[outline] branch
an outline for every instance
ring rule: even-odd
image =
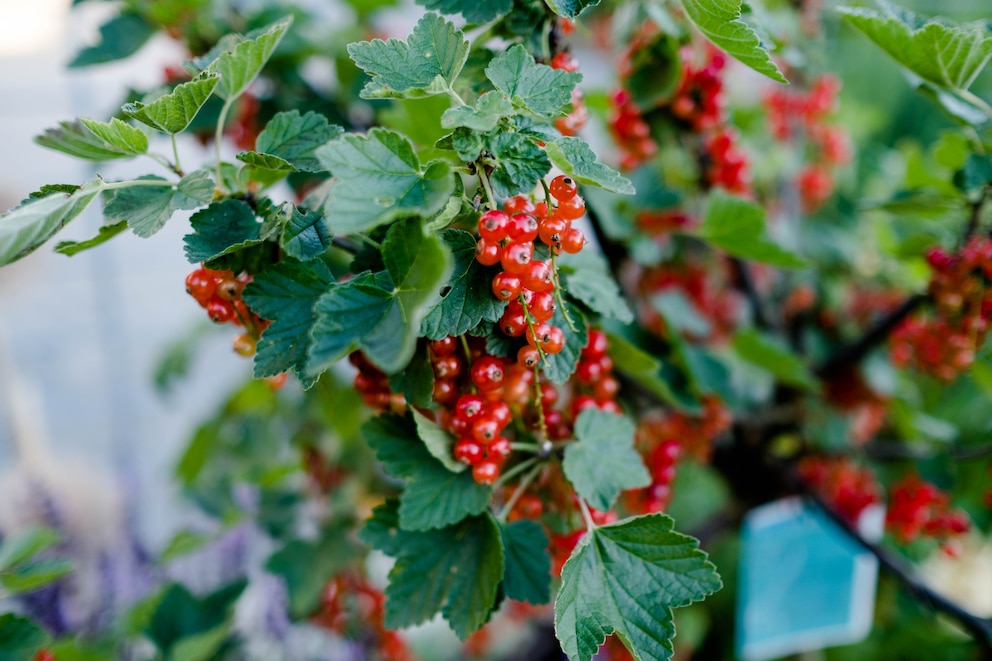
[[[736,257],[731,257],[730,260],[737,272],[742,290],[750,302],[753,312],[754,322],[757,327],[766,330],[772,326],[766,313],[764,304],[756,288],[747,263]]]
[[[944,613],[959,623],[974,639],[981,648],[981,661],[992,661],[992,620],[978,617],[954,602],[937,593],[916,578],[912,569],[905,560],[863,537],[854,527],[808,488],[801,480],[797,480],[806,498],[817,506],[856,543],[876,557],[880,565],[903,585],[915,598],[931,607],[935,611]]]
[[[826,378],[834,375],[846,367],[859,363],[872,349],[886,340],[893,330],[929,297],[925,294],[912,294],[903,303],[880,319],[852,343],[841,347],[830,356],[820,365],[814,369],[814,373],[821,378]]]
[[[978,228],[983,207],[992,189],[992,184],[986,184],[982,189],[982,191],[978,199],[970,205],[970,212],[968,222],[963,234],[961,243],[964,244],[975,233]]]

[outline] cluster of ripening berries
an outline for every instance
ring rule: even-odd
[[[887,528],[903,543],[909,543],[921,537],[929,537],[943,542],[949,539],[968,532],[971,526],[970,519],[964,511],[951,509],[949,495],[930,483],[923,481],[917,473],[911,472],[893,486],[890,495],[886,517]]]
[[[839,126],[830,122],[830,117],[836,108],[840,84],[838,79],[831,75],[824,75],[815,79],[807,91],[775,86],[764,96],[764,104],[773,137],[783,143],[804,135],[807,141],[808,162],[797,175],[797,183],[804,209],[808,213],[816,210],[830,197],[834,188],[834,169],[851,161],[851,146],[847,133]]]
[[[571,101],[572,109],[566,116],[558,118],[555,122],[556,127],[563,136],[574,136],[587,123],[589,115],[584,102],[584,94],[576,87],[572,89]],[[579,65],[576,59],[569,52],[560,52],[553,57],[550,64],[552,68],[574,73],[578,71]]]
[[[905,320],[893,333],[891,353],[893,361],[900,366],[913,365],[939,379],[948,382],[953,380],[974,362],[977,349],[982,345],[992,320],[992,289],[988,286],[992,278],[992,240],[975,235],[957,254],[951,254],[938,247],[932,248],[926,256],[933,271],[929,288],[936,312],[934,317],[918,315]]]
[[[245,328],[245,332],[237,336],[233,342],[233,348],[239,354],[246,357],[254,355],[258,337],[270,322],[259,317],[248,308],[242,299],[243,288],[252,280],[251,276],[245,273],[236,275],[229,270],[214,270],[202,266],[188,274],[186,281],[186,290],[206,311],[211,321],[220,324],[231,323]]]
[[[536,259],[535,240],[544,244],[552,256],[561,252],[577,253],[586,245],[582,231],[572,226],[572,222],[585,214],[585,201],[579,196],[575,182],[567,176],[559,175],[549,185],[550,194],[558,204],[550,209],[545,201],[534,205],[524,196],[512,197],[505,202],[502,210],[492,209],[482,214],[478,221],[477,262],[489,266],[499,264],[503,270],[492,279],[492,290],[497,299],[510,302],[498,323],[502,331],[510,337],[526,336],[530,350],[524,347],[519,358],[532,367],[539,362],[542,353],[553,354],[560,352],[564,345],[564,335],[561,329],[549,323],[555,312],[556,273],[552,260]]]
[[[880,501],[881,491],[874,474],[868,467],[859,467],[845,456],[807,456],[799,461],[798,470],[800,477],[847,521],[855,526],[864,509]]]

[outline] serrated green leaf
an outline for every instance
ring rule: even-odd
[[[534,521],[526,520],[519,520],[500,527],[503,542],[505,563],[503,581],[503,590],[508,598],[537,605],[550,602],[551,563],[547,548],[549,541],[542,527]]]
[[[362,540],[395,557],[396,561],[389,575],[389,583],[386,589],[385,626],[396,629],[421,624],[441,612],[459,638],[465,639],[486,622],[496,601],[498,587],[504,571],[503,552],[499,528],[491,515],[473,516],[449,527],[422,532],[408,531],[396,526],[396,500],[378,507],[360,535]]]
[[[586,305],[589,309],[603,317],[615,319],[625,324],[633,321],[633,314],[624,298],[603,256],[588,250],[575,254],[562,253],[557,260],[560,271],[560,276],[564,283],[564,288],[570,297]]]
[[[59,128],[47,129],[41,134],[35,137],[34,141],[41,146],[68,154],[77,158],[96,161],[106,161],[121,158],[128,158],[135,156],[133,152],[115,145],[102,138],[84,125],[80,120],[59,122]]]
[[[590,408],[582,411],[576,419],[574,430],[576,441],[567,445],[564,452],[563,470],[578,494],[596,509],[603,511],[610,510],[621,491],[646,486],[651,483],[651,478],[640,455],[634,448],[634,423],[625,416]]]
[[[100,38],[97,44],[81,49],[68,65],[71,68],[101,64],[125,58],[137,52],[156,31],[156,27],[152,25],[140,14],[130,11],[121,11],[99,27]]]
[[[546,118],[551,118],[564,114],[565,106],[571,103],[573,89],[582,79],[581,74],[553,68],[543,64],[538,64],[523,45],[516,44],[494,58],[486,68],[485,73],[494,86],[511,99],[514,105]]]
[[[312,376],[318,375],[349,353],[359,348],[362,336],[371,329],[384,323],[384,319],[393,302],[392,285],[387,273],[367,273],[362,273],[343,283],[332,285],[318,300],[314,308],[316,319],[311,331],[312,341],[308,352],[307,373]]]
[[[956,90],[967,90],[992,57],[992,36],[985,21],[978,21],[961,25],[954,24],[944,19],[930,19],[881,1],[882,12],[864,8],[844,7],[838,8],[848,21],[902,65],[925,80],[940,87]]]
[[[139,128],[132,126],[117,118],[113,118],[108,122],[101,122],[91,119],[81,118],[82,124],[100,139],[115,149],[129,155],[140,155],[148,152],[148,139],[146,134]]]
[[[206,262],[240,249],[261,243],[261,224],[250,206],[242,200],[228,199],[210,205],[194,214],[189,220],[194,233],[184,235],[184,248],[187,260],[191,263]]]
[[[741,19],[742,0],[681,0],[687,16],[705,36],[717,46],[742,63],[773,80],[784,83],[788,82],[762,45],[756,32]]]
[[[568,313],[575,327],[574,331],[566,319],[560,305],[557,307],[550,323],[562,329],[565,339],[563,349],[559,353],[546,355],[542,365],[543,372],[551,382],[560,385],[565,384],[574,372],[582,350],[588,342],[588,335],[586,321],[575,305],[569,306]]]
[[[771,373],[781,382],[815,392],[819,387],[818,381],[799,357],[778,341],[753,329],[747,329],[738,332],[733,338],[731,346],[739,357]]]
[[[209,632],[217,628],[228,624],[230,610],[247,585],[246,579],[224,586],[202,598],[193,595],[184,587],[178,584],[170,585],[159,600],[144,632],[159,649],[166,654],[166,658],[174,658],[168,654],[174,652],[183,640]]]
[[[43,244],[83,211],[96,196],[100,189],[101,182],[93,180],[71,193],[57,193],[43,197],[26,200],[20,205],[0,216],[0,266],[11,263],[29,254]]]
[[[434,404],[433,398],[434,378],[433,364],[426,345],[420,344],[408,364],[402,371],[389,375],[388,380],[390,390],[403,395],[407,403],[416,407],[431,408]]]
[[[445,466],[449,471],[458,473],[464,471],[468,466],[454,459],[452,449],[456,439],[450,434],[434,422],[415,409],[412,413],[416,426],[418,435],[431,455]]]
[[[331,246],[332,236],[326,218],[319,212],[305,209],[294,206],[281,235],[281,245],[288,255],[302,261],[307,261],[324,253]]]
[[[256,151],[240,152],[236,155],[236,159],[251,167],[268,170],[276,172],[288,173],[297,170],[294,166],[284,159],[270,154],[262,153]]]
[[[803,259],[772,241],[765,232],[765,213],[763,208],[754,202],[719,191],[710,194],[701,225],[695,233],[701,238],[731,255],[784,268],[802,268],[807,264]]]
[[[399,503],[399,521],[403,530],[429,530],[455,524],[470,516],[484,512],[488,507],[491,493],[489,487],[476,483],[469,470],[458,473],[449,470],[433,456],[418,436],[416,427],[406,420],[393,416],[379,416],[365,424],[362,429],[363,435],[389,473],[406,481]]]
[[[614,169],[598,161],[597,156],[585,141],[576,137],[564,136],[546,144],[545,149],[552,162],[565,174],[581,184],[596,186],[612,192],[627,195],[633,195],[635,190],[631,182]]]
[[[213,196],[213,183],[205,169],[186,175],[179,183],[171,183],[160,177],[153,175],[141,176],[128,187],[113,190],[104,207],[104,215],[108,220],[126,221],[138,237],[147,238],[159,231],[178,210],[192,210],[209,203]]]
[[[28,618],[10,613],[0,614],[0,659],[7,661],[32,661],[37,652],[48,645],[52,639],[48,633]]]
[[[273,53],[293,21],[293,16],[289,15],[263,29],[256,37],[239,42],[230,50],[221,53],[210,66],[210,70],[220,75],[220,80],[215,90],[219,96],[229,102],[243,93],[259,74]]]
[[[317,301],[335,281],[333,275],[324,263],[318,260],[303,262],[287,259],[270,267],[257,275],[245,288],[243,295],[245,301],[256,314],[272,322],[263,332],[257,343],[253,372],[256,379],[271,376],[293,369],[306,383],[305,368],[310,341],[310,332],[316,317],[314,308]]]
[[[83,241],[62,241],[55,245],[54,251],[67,256],[73,256],[79,253],[102,244],[128,229],[127,221],[120,221],[114,224],[101,226],[98,230],[98,234],[94,237]]]
[[[675,635],[671,609],[687,605],[719,590],[723,584],[714,566],[697,547],[697,540],[673,531],[673,519],[661,513],[637,517],[594,529],[582,538],[562,570],[562,585],[555,602],[555,631],[564,651],[572,661],[589,661],[609,634],[616,632],[635,658],[665,660],[673,655],[672,639]]]
[[[448,165],[435,161],[422,168],[412,145],[404,136],[389,130],[374,128],[365,136],[346,134],[335,139],[316,150],[316,156],[324,168],[334,173],[336,182],[329,194],[325,207],[325,213],[334,234],[347,234],[366,231],[400,217],[412,215],[430,216],[441,210],[450,198],[455,188],[454,177]]]
[[[461,13],[469,24],[479,24],[491,22],[511,11],[513,7],[513,0],[487,0],[483,2],[472,0],[417,0],[417,4],[447,15]]]
[[[349,55],[356,65],[368,73],[373,78],[361,92],[362,98],[409,97],[427,96],[446,92],[460,73],[468,56],[469,44],[462,33],[451,23],[434,13],[428,13],[419,20],[406,42],[391,38],[387,41],[377,39],[349,44],[347,48]]]
[[[558,15],[568,19],[573,19],[577,17],[588,8],[598,6],[601,0],[545,0],[545,3]]]
[[[276,114],[266,125],[256,139],[256,151],[278,157],[296,169],[308,172],[321,172],[323,168],[314,153],[316,149],[342,134],[344,130],[339,126],[330,124],[324,116],[312,111],[302,115],[296,110]]]
[[[480,96],[474,107],[466,105],[447,109],[443,114],[441,120],[442,127],[448,129],[463,127],[476,131],[487,132],[495,129],[501,118],[512,115],[516,112],[512,103],[504,94],[497,92],[486,92]]]
[[[451,252],[454,263],[453,271],[448,283],[448,287],[440,301],[428,312],[421,325],[421,335],[433,340],[437,340],[449,335],[456,336],[464,334],[484,321],[495,322],[499,320],[507,304],[491,295],[491,281],[497,269],[479,264],[475,257],[476,240],[469,232],[449,228],[440,234],[441,239]]]
[[[125,114],[151,127],[172,135],[180,133],[188,127],[212,93],[220,79],[216,73],[207,71],[199,74],[192,80],[179,84],[170,92],[147,103],[136,102],[126,104],[121,108]]]
[[[540,180],[551,170],[551,164],[544,150],[539,147],[528,137],[520,133],[500,132],[490,138],[487,145],[495,161],[495,168],[490,176],[493,191],[499,197],[507,197],[532,191]]]

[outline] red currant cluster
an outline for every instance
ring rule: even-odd
[[[371,652],[370,661],[416,661],[416,657],[410,650],[405,641],[397,632],[387,629],[384,624],[385,595],[364,577],[353,572],[342,572],[333,577],[324,588],[319,611],[311,618],[314,624],[352,640],[362,641]]]
[[[747,158],[739,145],[739,138],[736,132],[725,127],[717,130],[703,140],[703,156],[702,160],[705,178],[707,183],[712,186],[719,186],[730,192],[744,194],[750,193],[750,181]]]
[[[577,87],[572,90],[571,104],[573,108],[567,115],[556,120],[555,125],[559,132],[565,136],[574,136],[588,122],[589,114],[584,102],[584,95]],[[551,59],[551,68],[572,72],[577,72],[579,68],[577,60],[569,52],[560,52]]]
[[[372,364],[362,352],[356,351],[348,355],[349,362],[357,369],[354,379],[354,387],[366,405],[377,411],[389,411],[400,414],[406,411],[406,400],[402,394],[392,392],[388,380],[388,376]]]
[[[725,123],[725,102],[721,73],[726,63],[726,56],[716,48],[708,47],[705,62],[697,69],[693,64],[694,53],[691,48],[683,48],[680,52],[683,69],[683,75],[678,89],[670,102],[670,113],[686,124],[695,132],[700,133],[717,128]]]
[[[631,170],[654,157],[658,152],[658,144],[652,136],[650,127],[644,118],[642,112],[633,101],[629,92],[622,88],[615,91],[610,98],[612,110],[609,122],[611,132],[621,151],[620,167],[625,170]]]
[[[556,273],[553,260],[534,259],[536,239],[545,244],[553,255],[560,252],[577,253],[585,246],[585,237],[581,231],[571,223],[585,213],[585,202],[577,193],[577,186],[571,178],[560,174],[552,180],[548,190],[558,205],[550,210],[545,202],[534,204],[524,196],[512,197],[504,203],[503,210],[494,209],[483,213],[478,222],[477,260],[484,265],[500,264],[503,270],[492,279],[492,292],[498,299],[510,302],[499,321],[500,330],[510,337],[526,336],[529,348],[523,347],[518,358],[520,363],[532,367],[538,363],[542,353],[556,354],[564,347],[564,335],[561,329],[549,323],[555,312]]]
[[[631,490],[625,494],[625,504],[632,512],[641,513],[652,513],[664,511],[668,506],[672,493],[672,487],[676,474],[676,465],[682,451],[679,441],[673,438],[669,438],[657,444],[653,450],[648,453],[646,460],[652,479],[652,483],[643,489]]]
[[[581,351],[574,375],[576,383],[571,406],[573,419],[585,408],[595,408],[614,413],[622,413],[615,399],[621,384],[612,376],[613,360],[607,355],[608,339],[604,331],[594,329],[589,332],[587,344]]]
[[[824,382],[824,398],[829,404],[847,415],[849,423],[848,436],[851,442],[856,445],[862,445],[872,439],[883,425],[888,412],[888,400],[873,389],[864,378],[860,370],[852,366],[829,376]]]
[[[868,467],[860,468],[854,464],[846,456],[807,456],[800,460],[798,467],[799,475],[810,487],[845,519],[852,524],[856,524],[863,510],[880,500],[880,489],[874,474]]]
[[[929,288],[936,312],[934,319],[919,314],[906,320],[893,332],[891,358],[899,367],[911,364],[939,379],[948,382],[953,380],[974,362],[977,349],[982,345],[992,320],[992,288],[986,286],[992,277],[992,241],[986,238],[975,236],[956,254],[952,255],[938,247],[932,248],[926,256],[933,271]]]
[[[834,187],[833,173],[836,168],[849,162],[851,158],[851,146],[847,133],[840,127],[829,122],[829,116],[834,112],[840,84],[837,78],[831,75],[822,75],[816,79],[807,91],[776,86],[765,95],[764,102],[772,135],[780,141],[789,141],[805,134],[810,150],[809,162],[798,174],[797,183],[805,211],[809,213],[819,208],[832,194]]]
[[[924,481],[914,472],[910,472],[892,487],[886,518],[887,527],[901,543],[909,543],[922,536],[928,537],[944,542],[953,537],[966,533],[972,525],[967,514],[961,510],[951,510],[949,495],[932,484]]]
[[[219,324],[232,323],[245,328],[245,332],[234,338],[233,347],[238,354],[247,357],[254,355],[259,334],[271,323],[259,317],[246,306],[241,296],[245,285],[252,280],[251,276],[245,273],[237,275],[225,270],[212,270],[202,266],[186,276],[186,290],[206,311],[212,321]]]

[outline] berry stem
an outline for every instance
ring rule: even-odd
[[[222,186],[221,171],[221,147],[224,128],[227,116],[233,104],[234,97],[226,100],[223,105],[219,114],[215,131],[215,160],[216,158],[215,173],[216,178],[215,187],[219,190],[223,190]]]
[[[549,186],[545,180],[541,178],[541,184],[543,188],[545,197],[545,202],[547,206],[548,212],[550,214],[554,207],[550,190]]]
[[[562,315],[569,327],[573,332],[577,333],[578,329],[574,321],[568,311],[567,305],[564,299],[563,294],[564,289],[561,287],[555,253],[552,250],[550,261],[551,261],[554,286],[554,294]]]
[[[539,456],[535,456],[523,461],[501,475],[498,480],[494,483],[493,487],[494,489],[505,484],[512,479],[530,468],[542,460]]]
[[[500,523],[505,523],[509,514],[521,496],[525,493],[527,489],[543,468],[543,465],[539,464],[533,466],[529,472],[523,477],[510,497],[503,505],[496,517]]]
[[[544,410],[544,406],[541,400],[540,373],[539,367],[535,365],[533,369],[534,371],[534,378],[535,402],[538,413],[538,423],[540,432],[543,440],[549,440],[549,436],[546,421]]]
[[[588,531],[594,531],[597,527],[592,518],[591,513],[587,504],[583,498],[578,497],[579,506]]]
[[[511,450],[529,452],[537,455],[543,452],[541,445],[537,443],[519,442],[515,442],[510,444]]]
[[[480,183],[486,193],[488,205],[490,209],[495,210],[499,208],[485,168],[485,165],[477,161],[476,164],[476,169]]]

